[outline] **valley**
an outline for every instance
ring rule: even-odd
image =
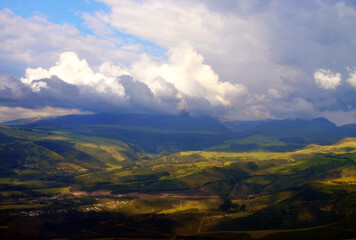
[[[340,134],[335,126],[324,122],[327,128],[321,128],[318,121],[299,125],[306,126],[312,138],[299,136],[293,140],[296,130],[295,122],[292,131],[274,132],[250,129],[239,132],[233,131],[216,121],[182,116],[183,126],[165,124],[166,120],[156,125],[157,117],[131,115],[130,122],[122,122],[121,116],[103,117],[93,115],[93,122],[87,117],[84,123],[79,116],[68,116],[19,125],[0,126],[0,234],[3,239],[52,239],[59,238],[82,239],[141,239],[289,239],[310,239],[323,233],[323,239],[350,239],[356,237],[356,138]],[[326,141],[330,133],[334,133],[333,142]],[[314,132],[312,124],[319,126]]]

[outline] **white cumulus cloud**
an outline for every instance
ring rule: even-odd
[[[154,61],[146,55],[142,56],[141,60],[134,64],[132,68],[133,76],[137,79],[146,83],[154,94],[160,94],[164,93],[164,86],[163,80],[171,84],[182,94],[194,98],[202,98],[207,100],[210,104],[215,106],[218,105],[229,106],[237,99],[243,95],[247,94],[247,88],[240,84],[233,84],[229,82],[220,80],[219,77],[209,65],[205,63],[203,56],[198,53],[187,43],[184,43],[172,48],[168,52],[168,61],[162,63]]]
[[[170,112],[180,110],[195,109],[200,108],[192,105],[205,105],[202,101],[206,101],[212,108],[217,107],[230,107],[240,105],[243,97],[247,97],[248,93],[247,89],[243,85],[222,81],[210,66],[204,62],[204,58],[188,44],[181,44],[174,48],[171,48],[168,52],[168,60],[163,62],[154,59],[145,54],[140,57],[142,58],[127,69],[108,63],[103,63],[95,72],[85,59],[80,59],[75,52],[65,52],[61,54],[55,65],[47,69],[41,68],[27,68],[25,76],[21,78],[22,83],[29,87],[34,92],[41,93],[43,89],[48,89],[46,80],[55,76],[67,83],[78,87],[80,94],[89,97],[95,101],[96,98],[103,99],[113,105],[120,106],[130,103],[135,105],[134,107],[152,108],[152,110],[168,111]]]
[[[341,83],[341,74],[339,73],[334,73],[330,70],[326,69],[318,69],[314,74],[315,83],[320,87],[327,90],[330,89],[336,89]]]
[[[356,88],[356,68],[352,71],[349,67],[348,69],[349,73],[349,77],[346,81],[350,83],[352,86]]]
[[[40,82],[34,82],[32,81],[45,78],[49,78],[52,76],[56,76],[68,83],[79,86],[89,86],[95,88],[97,92],[104,93],[109,90],[115,93],[119,96],[125,96],[124,88],[119,83],[116,78],[128,72],[118,66],[114,66],[107,63],[102,64],[100,68],[101,72],[94,72],[85,59],[80,60],[75,52],[65,52],[60,55],[59,61],[57,61],[55,66],[51,67],[47,70],[42,68],[27,68],[25,75],[21,80],[23,83],[31,85],[32,89],[37,90],[37,91],[41,88],[46,86]]]
[[[7,9],[0,10],[0,72],[8,72],[16,77],[23,76],[22,82],[9,80],[0,82],[0,97],[3,105],[10,104],[7,99],[21,101],[30,105],[72,107],[71,102],[83,110],[100,111],[106,105],[105,111],[120,109],[125,106],[133,111],[141,111],[140,105],[153,111],[184,110],[189,112],[245,119],[302,117],[318,117],[323,112],[353,111],[356,107],[356,98],[353,87],[356,87],[356,69],[345,71],[345,66],[354,66],[356,47],[356,7],[345,0],[327,1],[314,0],[304,1],[288,1],[280,0],[258,1],[234,0],[143,0],[97,0],[105,3],[110,10],[99,9],[95,12],[81,13],[84,27],[91,28],[92,34],[83,33],[72,24],[56,24],[38,14],[28,18],[19,16]],[[342,73],[347,81],[342,85]],[[132,78],[122,78],[129,74]],[[51,78],[55,74],[59,79]],[[80,94],[76,100],[71,99]]]

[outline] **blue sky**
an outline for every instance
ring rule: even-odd
[[[34,15],[41,15],[45,16],[48,20],[54,23],[61,24],[71,24],[76,26],[84,34],[92,32],[87,28],[83,26],[83,22],[81,16],[82,12],[94,12],[99,10],[110,11],[106,4],[95,1],[85,0],[62,0],[58,1],[48,0],[0,0],[0,8],[10,8],[15,14],[26,18],[30,17]]]
[[[324,1],[312,0],[305,1],[263,0],[250,1],[238,0],[184,0],[180,1],[168,0],[100,0],[51,1],[37,0],[0,0],[0,92],[0,120],[9,120],[10,112],[15,113],[11,118],[43,114],[83,112],[126,111],[177,113],[184,111],[194,115],[204,115],[244,120],[274,118],[303,118],[326,117],[339,124],[356,122],[356,28],[356,13],[355,2],[343,0]]]
[[[47,0],[0,0],[0,8],[9,8],[17,15],[27,18],[37,15],[43,17],[49,21],[58,24],[69,24],[74,26],[84,35],[88,34],[95,35],[92,29],[88,28],[86,24],[83,22],[82,13],[109,12],[110,8],[105,4],[101,2],[93,0],[59,0],[61,1]],[[157,56],[165,57],[164,49],[151,42],[147,41],[136,36],[113,29],[112,36],[122,40],[123,44],[132,43],[136,43],[141,44],[146,47],[144,52]]]

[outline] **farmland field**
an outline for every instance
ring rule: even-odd
[[[212,239],[270,239],[313,238],[322,232],[324,239],[355,238],[356,164],[356,138],[345,138],[329,145],[310,144],[291,151],[273,151],[267,146],[287,146],[283,142],[275,138],[256,136],[226,141],[206,148],[186,151],[182,144],[180,150],[146,152],[144,148],[149,149],[147,142],[143,142],[99,134],[80,134],[84,126],[52,130],[42,127],[0,127],[0,133],[7,137],[0,144],[1,174],[0,233],[3,239],[24,238],[93,238],[106,239],[113,238]],[[232,144],[252,144],[257,144],[241,151],[229,149]],[[156,134],[172,134],[172,131],[150,131]]]

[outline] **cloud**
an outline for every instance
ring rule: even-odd
[[[326,118],[333,122],[337,125],[341,126],[342,125],[349,124],[353,124],[355,123],[356,115],[356,110],[351,110],[353,111],[329,111],[321,112],[320,115],[321,116]]]
[[[120,68],[120,66],[114,66],[107,63],[100,66],[100,70],[104,72],[105,74],[101,72],[94,72],[85,59],[80,60],[75,52],[65,52],[60,55],[59,61],[57,61],[55,66],[49,68],[49,70],[41,68],[32,69],[27,67],[25,77],[21,78],[22,83],[31,85],[32,88],[41,88],[38,82],[32,82],[35,80],[45,78],[49,78],[52,76],[56,76],[66,82],[78,86],[84,86],[86,85],[96,89],[96,91],[101,93],[114,92],[118,96],[123,96],[125,95],[123,87],[117,82],[116,77],[128,72],[125,70]],[[110,72],[111,68],[117,76],[114,78]],[[109,73],[109,76],[105,75]]]
[[[141,1],[127,0],[123,1],[101,0],[111,7],[110,20],[110,26],[120,31],[135,35],[169,49],[184,42],[188,42],[192,48],[204,56],[206,63],[212,66],[214,70],[221,78],[233,83],[241,83],[248,87],[250,91],[255,91],[259,93],[266,93],[266,88],[275,88],[282,84],[279,77],[285,77],[295,81],[302,81],[307,82],[317,68],[332,68],[341,71],[346,66],[354,63],[354,57],[352,53],[356,48],[354,40],[356,36],[356,31],[352,23],[356,21],[356,13],[355,9],[341,1],[326,2],[316,1],[287,1],[275,0],[259,2],[253,1],[197,1],[167,1],[151,0]]]
[[[0,106],[0,123],[17,119],[28,118],[36,118],[51,117],[68,115],[73,114],[88,114],[91,112],[84,112],[77,109],[56,108],[50,107],[46,107],[38,109],[31,109],[19,107],[14,107]]]
[[[76,85],[69,83],[65,82],[57,77],[56,76],[52,76],[49,78],[43,78],[39,80],[33,80],[32,84],[30,86],[32,90],[35,94],[38,94],[38,97],[42,99],[49,99],[56,100],[64,102],[66,101],[70,101],[75,102],[75,99],[79,97],[79,89]]]
[[[15,15],[9,10],[1,10],[0,15],[0,69],[27,69],[21,80],[8,80],[0,85],[0,103],[7,106],[37,107],[49,105],[55,107],[69,107],[91,111],[151,111],[176,113],[183,110],[196,115],[200,114],[241,119],[283,118],[298,117],[317,117],[330,112],[352,112],[355,108],[356,70],[345,70],[347,66],[354,66],[356,48],[355,7],[344,1],[286,1],[280,0],[258,1],[231,0],[219,1],[184,0],[180,1],[147,0],[143,1],[127,0],[100,0],[109,6],[110,12],[99,11],[92,13],[82,13],[84,25],[93,30],[93,35],[82,34],[74,27],[67,24],[58,25],[38,16],[23,18]],[[151,46],[161,47],[166,51],[164,57],[153,56],[147,49]],[[341,80],[342,75],[347,76],[345,84]],[[127,37],[123,42],[122,35]]]
[[[11,75],[5,74],[0,74],[0,103],[5,101],[9,102],[21,100],[32,94],[32,90],[27,86],[23,85],[23,83],[19,80],[10,76]]]
[[[356,68],[353,70],[352,71],[349,67],[348,69],[349,73],[349,77],[346,81],[350,83],[352,86],[356,88]]]
[[[315,83],[320,87],[327,90],[330,89],[336,89],[341,83],[341,74],[339,73],[334,73],[330,70],[326,69],[318,69],[314,74]]]
[[[124,75],[119,78],[120,83],[121,83],[125,90],[126,96],[126,100],[129,105],[128,107],[130,111],[134,111],[156,113],[162,113],[177,114],[179,111],[179,100],[173,95],[169,95],[163,98],[154,95],[150,88],[143,82],[134,79],[130,76]],[[170,86],[165,85],[165,90],[170,90]]]
[[[274,98],[280,98],[281,96],[278,90],[279,89],[269,88],[268,90],[268,94]]]
[[[83,19],[85,24],[86,25],[91,29],[93,30],[95,34],[99,36],[112,35],[114,34],[114,31],[106,24],[110,22],[109,16],[103,12],[96,12],[95,14],[83,13],[82,16]]]
[[[35,92],[40,92],[42,88],[48,88],[47,83],[43,81],[35,81],[35,83],[34,81],[32,85],[31,83],[31,89]]]
[[[353,24],[356,20],[356,9],[342,1],[289,1],[275,0],[258,2],[237,0],[233,1],[169,1],[151,0],[141,1],[127,0],[123,1],[101,0],[111,7],[110,20],[110,26],[120,31],[135,35],[169,49],[187,41],[205,60],[224,81],[243,84],[252,92],[260,94],[266,94],[268,88],[278,88],[282,84],[281,77],[301,82],[305,85],[311,85],[314,69],[331,68],[341,72],[346,66],[354,64],[355,57],[352,53],[356,51],[356,31]]]
[[[141,1],[124,0],[122,1],[104,0],[111,8],[111,12],[109,17],[110,25],[126,33],[132,34],[154,42],[161,46],[168,47],[177,45],[183,41],[198,41],[204,39],[203,45],[214,42],[219,39],[217,34],[214,38],[212,32],[221,27],[223,23],[221,17],[218,13],[214,14],[203,4],[184,1],[175,2],[173,1],[155,1],[157,0]]]
[[[48,78],[43,78],[38,80],[34,80],[29,84],[25,84],[20,80],[9,75],[5,74],[0,74],[0,106],[19,107],[30,108],[34,109],[38,108],[42,108],[46,106],[69,108],[73,108],[77,100],[80,96],[79,90],[77,86],[72,84],[67,83],[55,76]]]
[[[92,35],[82,35],[78,29],[68,24],[59,25],[55,24],[40,16],[35,16],[28,18],[24,18],[16,15],[9,9],[0,10],[0,41],[1,45],[0,50],[0,71],[5,72],[11,71],[12,75],[21,76],[26,67],[39,67],[48,68],[54,64],[60,53],[73,51],[95,66],[99,66],[104,62],[119,62],[122,64],[129,64],[137,59],[138,55],[119,46],[120,43],[123,46],[120,38],[102,38]]]
[[[221,81],[218,76],[209,65],[205,64],[203,56],[198,53],[188,44],[184,43],[172,48],[168,52],[168,61],[165,63],[158,63],[154,61],[146,55],[142,56],[141,60],[135,63],[132,68],[133,76],[137,79],[146,83],[150,88],[154,94],[158,96],[164,92],[165,85],[161,85],[165,81],[173,85],[178,90],[181,95],[185,95],[194,98],[204,98],[213,106],[221,105],[226,106],[230,106],[233,100],[235,100],[242,96],[247,94],[247,90],[242,84],[232,84],[228,82]],[[157,81],[157,79],[161,79],[161,81]]]
[[[1,92],[0,104],[4,105],[31,108],[37,108],[45,106],[75,108],[82,109],[86,111],[106,112],[107,111],[150,111],[173,112],[177,111],[177,107],[178,101],[175,100],[175,96],[165,96],[157,99],[145,83],[134,80],[124,68],[107,63],[103,63],[96,72],[93,70],[85,59],[81,59],[73,52],[63,52],[56,64],[48,69],[40,68],[26,68],[26,74],[20,80],[9,75],[0,75],[0,94]],[[172,85],[168,84],[162,84],[166,93],[172,90]]]
[[[73,52],[63,52],[56,64],[48,69],[38,68],[27,68],[25,76],[21,80],[24,86],[32,90],[32,94],[43,97],[47,96],[53,100],[61,100],[56,96],[61,96],[64,104],[70,98],[84,109],[94,110],[83,105],[85,99],[98,100],[112,106],[136,109],[148,109],[152,111],[175,112],[183,110],[194,109],[193,105],[202,103],[201,99],[206,100],[210,108],[219,107],[230,107],[238,101],[247,97],[248,93],[246,88],[242,85],[220,81],[219,77],[210,66],[204,63],[204,58],[187,44],[183,44],[170,50],[168,62],[158,62],[146,55],[142,55],[141,59],[133,65],[130,69],[126,69],[106,63],[102,64],[97,72],[92,69],[85,59],[81,59]]]
[[[347,66],[354,64],[354,57],[351,53],[356,50],[355,39],[356,35],[356,31],[353,25],[356,20],[356,11],[354,7],[346,4],[346,1],[319,1],[315,0],[307,1],[291,1],[275,0],[270,2],[267,6],[257,10],[259,18],[264,21],[268,29],[268,35],[267,40],[271,47],[270,48],[274,61],[278,63],[297,66],[307,72],[313,72],[316,68],[333,69],[340,72]]]
[[[203,1],[160,1],[156,0],[140,1],[127,0],[120,1],[102,0],[111,7],[110,20],[110,26],[120,31],[134,35],[169,49],[188,43],[193,49],[203,56],[207,65],[213,66],[214,71],[223,79],[233,84],[238,83],[261,92],[266,90],[258,83],[263,79],[265,87],[276,87],[280,82],[280,75],[293,79],[301,75],[299,70],[293,67],[273,63],[268,45],[265,40],[267,36],[266,31],[268,27],[263,25],[264,21],[252,16],[247,18],[238,14],[221,12],[210,9]],[[246,71],[257,67],[258,65],[259,71]]]

